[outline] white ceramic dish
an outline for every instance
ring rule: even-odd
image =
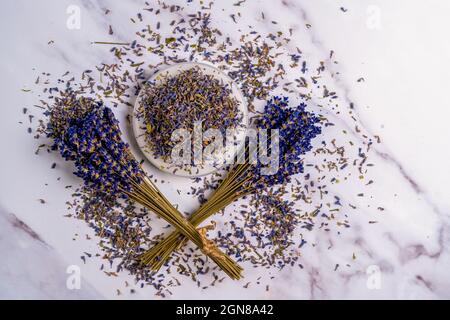
[[[223,165],[213,165],[204,164],[197,166],[186,165],[182,166],[164,160],[156,157],[148,145],[145,136],[147,130],[142,117],[137,117],[141,103],[142,96],[140,92],[136,100],[133,113],[133,130],[135,138],[139,147],[147,159],[156,167],[163,171],[180,176],[191,177],[196,177],[210,174],[218,170]],[[182,71],[190,69],[194,67],[199,67],[204,74],[211,75],[218,80],[229,84],[234,98],[239,102],[239,110],[242,114],[242,120],[236,135],[236,146],[234,155],[241,149],[244,144],[248,126],[248,111],[246,102],[240,90],[230,77],[220,70],[212,66],[206,64],[193,62],[191,63],[181,63],[173,65],[152,75],[147,81],[157,84],[166,77],[174,76]]]

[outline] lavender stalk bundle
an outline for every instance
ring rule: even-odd
[[[312,149],[311,140],[321,133],[321,127],[317,124],[321,121],[316,115],[305,110],[306,104],[302,103],[294,108],[289,106],[287,97],[275,97],[266,104],[263,115],[257,122],[256,127],[262,129],[279,129],[279,167],[276,173],[271,175],[261,174],[261,163],[252,164],[247,156],[244,161],[234,166],[209,199],[193,214],[189,220],[192,225],[197,226],[212,215],[223,209],[236,200],[246,195],[258,192],[263,192],[272,186],[290,182],[291,176],[303,172],[302,156]],[[170,256],[173,251],[181,247],[186,239],[180,232],[174,232],[150,250],[143,254],[141,258],[143,263],[148,264],[155,270],[159,270]],[[280,206],[281,219],[287,208]]]
[[[130,151],[128,144],[122,140],[120,128],[112,110],[99,102],[83,97],[79,98],[74,94],[69,93],[58,100],[56,104],[46,112],[49,120],[46,130],[47,135],[54,140],[53,150],[58,150],[65,160],[74,162],[76,170],[74,174],[83,179],[85,186],[108,199],[129,198],[149,209],[175,227],[178,232],[192,241],[223,270],[233,279],[239,279],[242,268],[217,248],[212,242],[208,240],[203,232],[199,231],[178,212],[170,203],[147,176]]]

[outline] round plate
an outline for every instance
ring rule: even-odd
[[[234,98],[239,102],[238,106],[239,110],[242,114],[242,120],[238,127],[235,137],[236,147],[233,151],[235,156],[244,144],[248,125],[248,112],[247,105],[241,91],[230,77],[220,70],[207,64],[191,62],[193,63],[181,63],[173,65],[156,73],[150,77],[147,81],[156,84],[160,83],[165,77],[172,77],[183,71],[195,67],[199,67],[203,74],[212,76],[220,81],[229,84]],[[143,117],[138,116],[142,98],[142,90],[138,96],[135,103],[133,113],[133,132],[138,145],[145,156],[154,166],[165,172],[180,176],[191,177],[196,177],[210,174],[218,170],[223,165],[214,165],[204,164],[196,166],[186,165],[181,166],[156,157],[148,145],[145,137],[146,133],[146,126]]]

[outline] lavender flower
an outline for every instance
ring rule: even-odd
[[[311,140],[321,133],[321,127],[317,125],[321,120],[314,114],[305,110],[306,104],[301,102],[296,108],[289,107],[289,101],[287,97],[278,97],[276,96],[268,101],[264,110],[264,115],[257,121],[256,128],[270,130],[277,129],[279,134],[279,167],[276,173],[272,175],[261,175],[261,162],[254,165],[249,173],[252,175],[252,185],[246,187],[251,188],[263,189],[271,186],[290,182],[290,177],[303,172],[303,167],[302,156],[312,149]]]

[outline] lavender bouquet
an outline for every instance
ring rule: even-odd
[[[212,215],[223,209],[239,198],[249,194],[262,192],[272,186],[290,182],[291,176],[303,172],[302,156],[312,149],[311,140],[321,133],[321,127],[317,124],[321,121],[318,116],[306,110],[306,104],[302,103],[296,107],[290,107],[287,97],[275,97],[266,104],[263,116],[256,122],[256,127],[260,129],[278,129],[279,144],[278,142],[279,155],[278,170],[273,174],[262,174],[261,162],[254,163],[244,154],[245,159],[234,166],[209,199],[190,217],[189,222],[196,227]],[[187,238],[176,230],[153,248],[142,255],[141,259],[143,263],[148,264],[155,270],[159,270],[170,256],[173,251],[181,247]],[[281,211],[286,210],[285,206],[280,206]]]
[[[46,130],[47,135],[54,140],[53,149],[58,150],[65,160],[74,162],[76,170],[74,174],[83,179],[85,186],[94,191],[101,197],[118,201],[122,198],[127,198],[133,200],[151,210],[176,228],[178,233],[192,241],[224,271],[233,279],[239,279],[242,268],[217,248],[212,242],[208,240],[203,232],[197,230],[180,212],[175,209],[147,176],[130,151],[128,144],[121,139],[121,131],[113,112],[101,102],[88,98],[78,97],[73,93],[69,93],[57,99],[55,105],[46,112],[49,120]]]

